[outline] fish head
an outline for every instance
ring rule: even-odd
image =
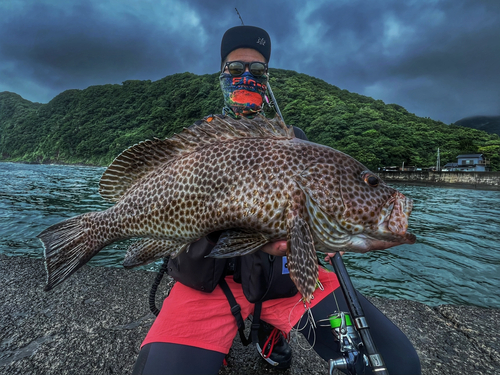
[[[402,244],[413,244],[416,240],[416,236],[408,232],[408,219],[413,207],[412,200],[393,188],[387,185],[381,178],[354,159],[336,150],[335,160],[322,161],[311,165],[294,179],[306,196],[306,203],[309,222],[321,250],[364,252],[385,249]]]

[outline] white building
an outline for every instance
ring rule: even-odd
[[[448,163],[443,167],[443,171],[465,171],[484,172],[489,170],[489,160],[486,160],[482,154],[463,154],[457,156],[457,163]]]

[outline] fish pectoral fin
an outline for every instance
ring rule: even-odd
[[[181,242],[177,240],[157,239],[146,238],[135,242],[130,245],[125,256],[123,264],[125,268],[131,268],[146,264],[158,259],[168,256],[174,257],[186,249],[189,244]]]
[[[223,232],[216,245],[207,257],[220,258],[226,258],[246,255],[255,252],[269,241],[263,234],[254,232],[249,232],[234,230],[228,230]]]
[[[312,234],[309,226],[304,217],[300,215],[298,210],[290,210],[287,219],[287,231],[288,235],[287,244],[287,253],[288,267],[290,272],[290,276],[292,280],[305,300],[309,302],[316,287],[318,276],[318,266],[317,257]]]

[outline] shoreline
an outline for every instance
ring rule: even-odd
[[[95,167],[101,167],[105,168],[110,165],[108,164],[104,165],[92,164],[84,163],[80,162],[76,163],[54,162],[50,161],[44,162],[31,161],[33,162],[22,161],[4,160],[0,160],[0,163],[11,163],[16,164],[37,165],[51,165],[70,166],[74,166]]]
[[[139,350],[140,345],[154,319],[148,304],[149,291],[156,274],[146,271],[133,271],[116,268],[84,266],[61,286],[49,292],[44,292],[45,272],[43,261],[38,259],[0,255],[0,272],[3,288],[0,324],[0,372],[11,374],[130,374]],[[500,333],[498,329],[500,309],[486,309],[470,306],[441,305],[433,308],[414,301],[368,298],[406,334],[417,350],[422,364],[422,374],[497,374],[500,369]],[[300,334],[291,338],[294,357],[291,369],[283,372],[272,369],[262,362],[252,346],[243,347],[237,335],[228,357],[228,366],[221,368],[219,375],[248,374],[327,374],[327,364],[312,350],[304,351],[299,345],[304,346],[304,340]],[[166,294],[166,285],[172,285],[164,280],[157,293],[157,306]]]
[[[389,172],[378,172],[378,174],[386,183],[401,183],[419,186],[435,186],[451,188],[479,190],[500,191],[500,172],[458,172],[454,171],[446,172],[418,171],[407,171]]]
[[[405,184],[417,186],[434,187],[442,187],[456,189],[481,190],[494,191],[500,191],[500,172],[478,172],[481,173],[490,173],[495,175],[495,183],[476,183],[439,181],[439,179],[430,179],[429,177],[421,176],[422,173],[430,173],[428,172],[378,172],[377,174],[386,182],[390,184]],[[32,165],[58,165],[65,166],[106,168],[110,165],[103,165],[79,163],[67,163],[59,162],[55,163],[51,162],[31,162],[4,160],[0,160],[0,163],[8,163]],[[465,173],[465,175],[470,175],[474,172],[440,172],[443,173]],[[414,176],[418,174],[418,178]]]
[[[424,182],[412,180],[394,180],[383,178],[386,183],[393,184],[403,184],[415,186],[432,187],[440,187],[454,189],[480,190],[491,191],[500,191],[500,185],[499,187],[481,184],[472,184],[456,183],[434,182]]]

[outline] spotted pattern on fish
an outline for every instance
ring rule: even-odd
[[[266,242],[287,239],[290,275],[305,299],[310,300],[316,283],[317,271],[316,251],[369,251],[414,242],[416,237],[406,232],[412,207],[411,200],[387,185],[360,163],[343,153],[328,147],[295,138],[293,132],[278,119],[270,120],[258,115],[255,119],[214,118],[189,128],[169,139],[146,141],[132,147],[116,158],[103,175],[99,186],[102,197],[117,203],[105,211],[81,215],[49,228],[39,235],[44,245],[48,276],[47,289],[57,285],[109,243],[126,238],[143,238],[129,248],[124,261],[126,268],[142,265],[170,254],[174,256],[185,250],[190,243],[214,231],[231,230],[221,237],[211,256],[218,257],[238,256],[256,251]]]

